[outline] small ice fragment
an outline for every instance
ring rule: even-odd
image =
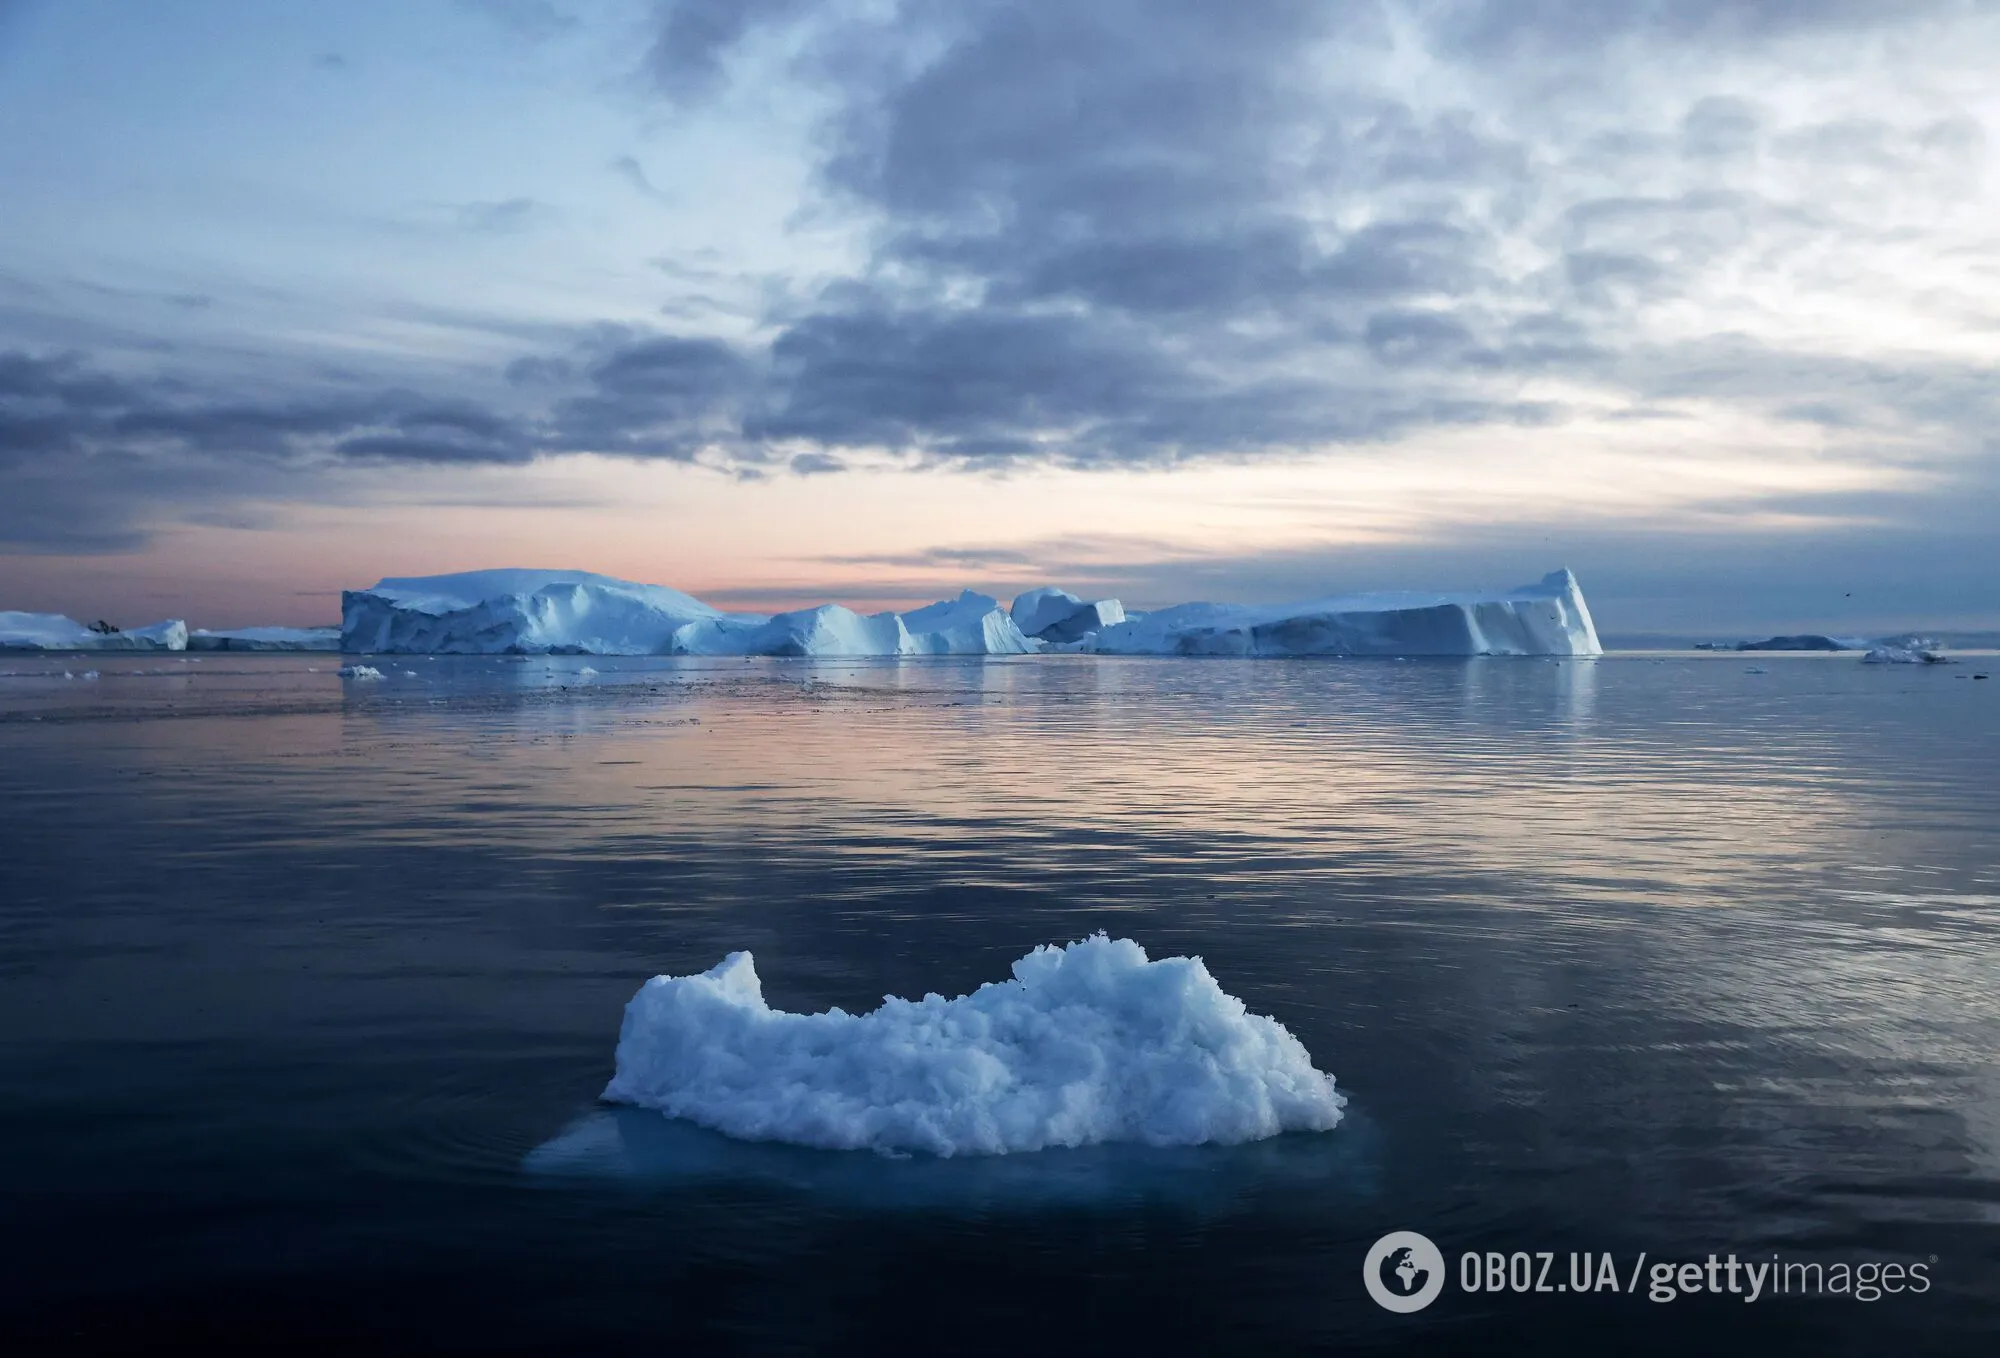
[[[360,664],[349,664],[340,667],[336,674],[343,678],[364,681],[378,681],[385,678],[380,670],[371,666]]]
[[[1100,934],[1065,947],[1041,946],[1012,965],[1013,977],[956,998],[886,999],[871,1013],[793,1013],[768,1007],[750,953],[734,952],[704,974],[649,979],[626,1008],[606,1100],[651,1108],[734,1136],[828,1148],[959,1155],[1004,1153],[1111,1142],[1181,1145],[1244,1143],[1291,1131],[1328,1131],[1340,1121],[1345,1100],[1292,1033],[1221,989],[1198,957],[1151,960],[1137,943]]]

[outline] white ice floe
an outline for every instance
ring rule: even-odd
[[[378,681],[385,678],[382,671],[374,667],[362,664],[348,664],[340,667],[337,671],[338,676],[347,679],[366,681]]]
[[[341,649],[341,629],[336,627],[298,628],[276,626],[258,626],[232,629],[195,629],[188,634],[187,649],[194,651],[239,651],[336,652]]]
[[[1601,655],[1602,649],[1576,578],[1566,569],[1552,573],[1536,584],[1502,592],[1454,594],[1387,593],[1340,597],[1299,604],[1268,606],[1189,604],[1159,610],[1100,631],[1090,648],[1100,653],[1247,656],[1354,655],[1358,656]]]
[[[706,973],[646,981],[626,1009],[606,1101],[647,1107],[736,1137],[828,1148],[959,1155],[1003,1153],[1114,1142],[1178,1145],[1248,1142],[1288,1131],[1327,1130],[1339,1123],[1344,1099],[1288,1030],[1222,991],[1198,957],[1149,960],[1138,943],[1099,935],[1064,947],[1042,946],[1012,965],[1013,978],[948,1001],[934,993],[916,1001],[891,997],[867,1014],[785,1012],[766,1005],[750,953],[734,952]]]
[[[69,651],[179,651],[187,648],[188,634],[184,621],[172,620],[132,629],[109,628],[109,624],[84,625],[64,615],[0,611],[0,650]]]

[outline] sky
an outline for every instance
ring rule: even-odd
[[[1572,566],[1606,634],[2000,627],[2000,82],[2000,3],[1967,0],[913,0],[346,0],[334,7],[227,0],[0,0],[0,607],[209,626],[333,621],[341,591],[387,577],[508,565],[582,568],[677,587],[742,611],[838,601],[869,609],[1053,583],[1141,607],[1197,599],[1275,602],[1371,589],[1504,587]]]

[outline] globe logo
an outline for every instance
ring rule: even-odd
[[[1429,1238],[1412,1231],[1396,1231],[1382,1237],[1369,1249],[1362,1268],[1364,1286],[1373,1300],[1388,1311],[1407,1314],[1422,1310],[1434,1301],[1442,1290],[1445,1270],[1442,1254]]]

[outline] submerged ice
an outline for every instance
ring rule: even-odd
[[[1012,965],[1013,977],[948,1001],[934,993],[916,1001],[889,997],[872,1013],[791,1013],[766,1005],[750,953],[735,952],[704,974],[649,979],[626,1008],[606,1100],[656,1110],[736,1137],[827,1148],[969,1156],[1128,1141],[1159,1146],[1249,1142],[1288,1131],[1327,1130],[1339,1123],[1344,1099],[1288,1030],[1223,991],[1198,957],[1151,960],[1136,942],[1100,935],[1062,947],[1041,946]]]

